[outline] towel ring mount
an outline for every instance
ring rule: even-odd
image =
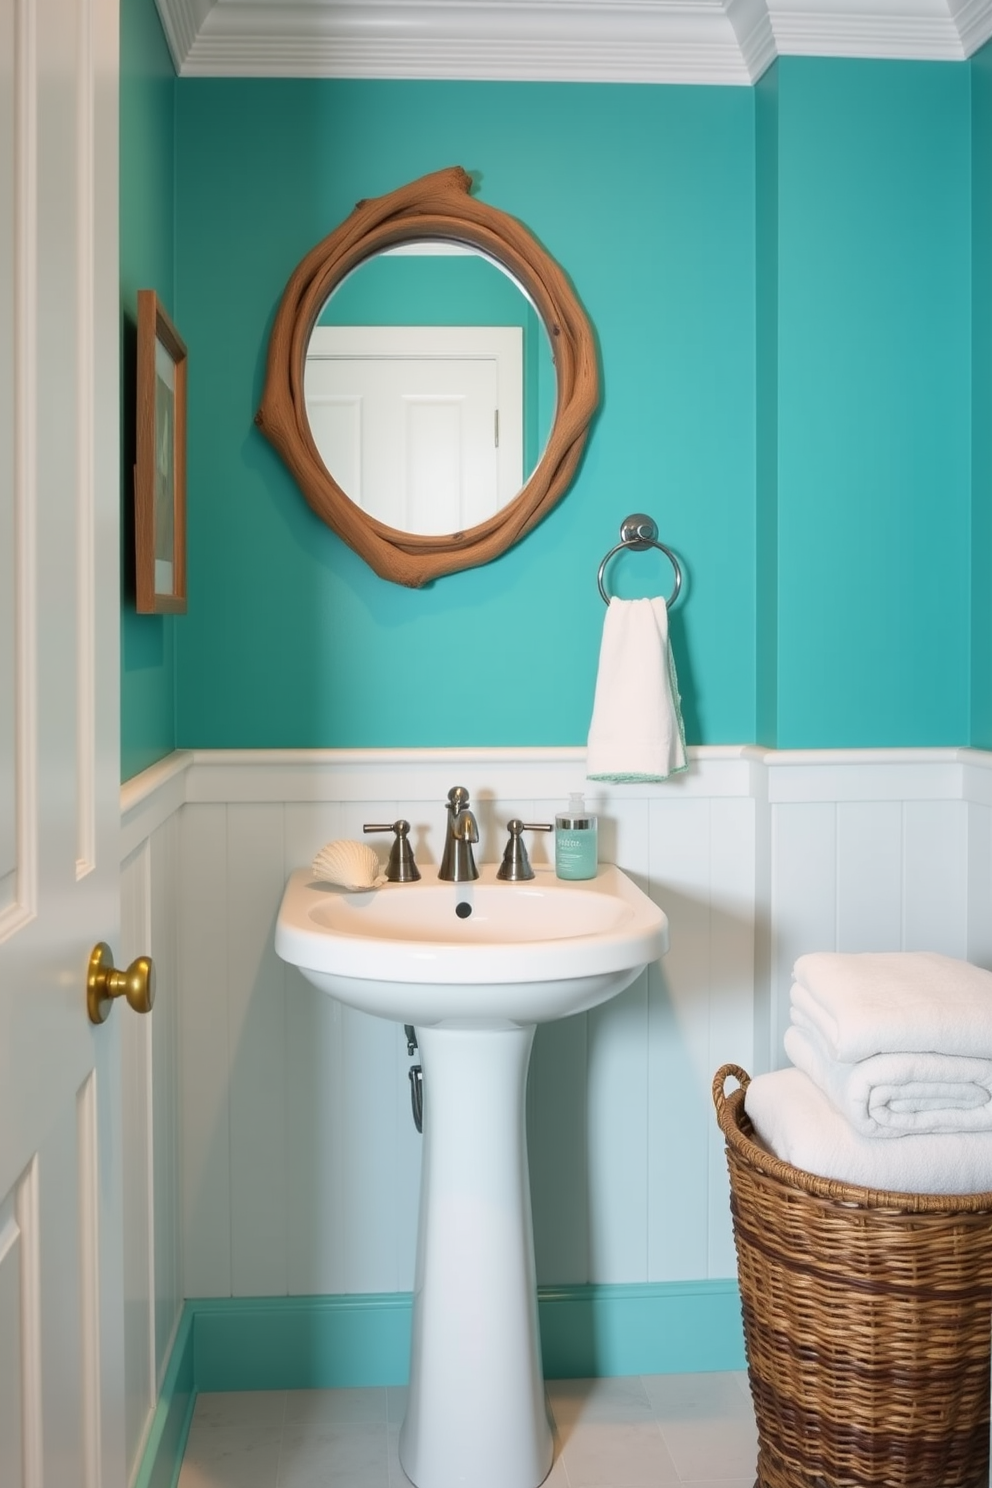
[[[670,562],[674,573],[674,587],[666,602],[667,608],[671,608],[678,596],[682,582],[681,568],[673,551],[659,540],[657,523],[648,514],[636,513],[625,518],[620,527],[620,540],[604,557],[599,567],[597,578],[598,588],[605,604],[609,604],[611,597],[605,587],[604,576],[607,565],[613,556],[622,550],[643,551],[653,548],[663,552]]]

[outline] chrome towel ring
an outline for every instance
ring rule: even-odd
[[[609,604],[611,597],[605,588],[604,575],[607,564],[613,556],[623,549],[639,551],[655,548],[664,553],[671,563],[674,574],[674,587],[666,602],[669,609],[673,605],[681,589],[682,575],[679,563],[671,549],[658,540],[658,528],[654,519],[644,513],[636,513],[627,517],[620,526],[620,541],[606,554],[599,567],[597,578],[599,591],[605,603]]]

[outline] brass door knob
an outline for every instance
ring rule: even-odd
[[[154,1003],[155,974],[152,960],[145,956],[137,957],[125,971],[118,971],[113,964],[113,955],[107,943],[98,943],[91,954],[87,978],[87,1008],[90,1021],[94,1024],[103,1024],[112,1009],[114,999],[123,995],[131,1007],[138,1013],[149,1013]]]

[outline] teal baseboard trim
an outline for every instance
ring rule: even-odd
[[[196,1395],[199,1391],[260,1390],[404,1385],[407,1381],[411,1331],[412,1296],[408,1292],[370,1295],[191,1299],[185,1304],[142,1462],[132,1488],[175,1488]],[[733,1280],[543,1287],[538,1294],[544,1373],[548,1379],[642,1374],[687,1373],[742,1369],[745,1364],[739,1291]]]
[[[131,1488],[176,1488],[196,1398],[194,1359],[194,1332],[195,1314],[186,1303],[177,1328],[159,1399],[153,1417],[139,1469]]]
[[[741,1304],[737,1283],[731,1279],[709,1281],[572,1286],[538,1289],[544,1375],[548,1379],[733,1370],[745,1368]]]
[[[194,1339],[195,1380],[197,1390],[232,1390],[334,1388],[406,1384],[410,1352],[412,1296],[408,1293],[325,1296],[201,1299],[186,1303],[195,1316]]]

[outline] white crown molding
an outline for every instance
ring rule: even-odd
[[[769,0],[769,14],[778,54],[961,61],[967,57],[961,35],[945,0],[923,0],[915,5],[906,0],[872,0],[871,9],[854,1],[831,0],[811,6],[807,0]]]
[[[992,35],[992,0],[799,0],[156,0],[176,70],[182,76],[322,77],[688,83],[750,85],[779,54],[964,61]]]
[[[191,56],[213,8],[217,0],[155,0],[165,35],[177,73],[182,75],[186,60]]]
[[[987,0],[952,0],[955,21],[966,56],[970,56],[992,36],[992,7]]]

